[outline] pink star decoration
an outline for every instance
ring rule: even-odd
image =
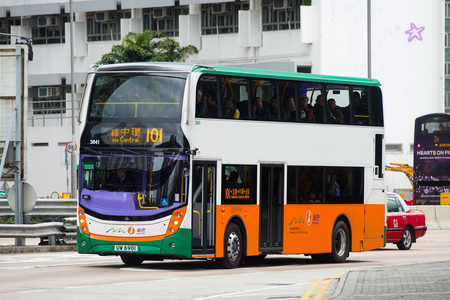
[[[417,28],[415,24],[413,23],[410,24],[411,28],[404,33],[409,34],[408,41],[409,42],[410,42],[415,38],[419,40],[419,41],[423,41],[422,40],[421,32],[425,30],[425,27],[421,27]]]

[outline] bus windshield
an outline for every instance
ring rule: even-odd
[[[91,121],[112,121],[123,118],[129,119],[158,118],[177,120],[178,121],[181,115],[181,107],[186,77],[186,74],[172,74],[168,75],[156,74],[118,74],[100,73],[95,76],[94,87],[91,94],[91,101],[89,105],[88,118]]]
[[[91,211],[104,215],[115,216],[146,216],[169,210],[186,203],[187,177],[183,176],[183,168],[188,170],[189,166],[186,155],[159,155],[136,156],[125,155],[103,156],[83,155],[81,162],[82,190],[80,204]]]

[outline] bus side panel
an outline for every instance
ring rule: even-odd
[[[350,223],[350,233],[352,237],[352,251],[359,251],[359,241],[363,239],[364,235],[364,205],[336,205],[304,204],[302,205],[285,205],[285,220],[284,229],[285,237],[283,254],[297,254],[302,253],[306,254],[319,253],[331,253],[331,246],[332,232],[335,221],[339,215],[343,215],[347,217]]]
[[[363,248],[359,251],[365,251],[374,249],[384,247],[384,238],[385,216],[385,204],[365,204],[365,239]]]
[[[246,233],[247,245],[247,250],[246,255],[251,256],[255,256],[260,254],[258,245],[259,239],[259,205],[218,205],[216,217],[217,224],[216,229],[216,257],[219,258],[223,257],[224,241],[224,236],[227,224],[229,223],[231,216],[235,220],[239,219],[243,221]]]
[[[331,230],[328,219],[327,206],[321,205],[296,204],[292,205],[285,205],[284,214],[284,247],[283,254],[316,253],[321,253],[326,252],[326,237],[331,236]]]

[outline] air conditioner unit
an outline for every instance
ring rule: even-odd
[[[231,12],[231,4],[224,3],[220,3],[218,4],[212,4],[212,13],[215,14],[220,14],[227,13]]]
[[[98,22],[110,22],[114,21],[114,12],[98,12],[96,13],[95,14],[95,21]]]
[[[169,8],[154,8],[153,11],[153,18],[162,18],[171,17],[172,15],[172,10]]]
[[[32,28],[37,27],[37,18],[26,18],[22,17],[21,22],[21,26],[25,28]]]
[[[59,96],[59,88],[51,87],[39,87],[38,90],[38,97],[41,98],[45,98],[55,96]]]
[[[273,8],[274,10],[283,9],[287,9],[292,8],[292,1],[290,0],[274,0],[273,4]]]

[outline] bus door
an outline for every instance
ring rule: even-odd
[[[368,249],[372,249],[384,246],[379,244],[384,236],[385,218],[380,217],[385,215],[385,195],[384,191],[385,187],[383,178],[384,176],[384,163],[383,159],[384,141],[384,135],[376,133],[374,139],[374,151],[375,155],[374,160],[373,181],[373,187],[370,195],[371,199],[369,200],[371,204],[378,204],[376,205],[366,205],[364,211],[364,244],[360,246],[361,250]]]
[[[193,201],[192,224],[192,254],[214,254],[215,244],[215,226],[216,190],[216,162],[194,162],[193,176]]]
[[[283,246],[282,242],[283,238],[283,206],[284,184],[284,165],[272,164],[261,164],[260,185],[260,242],[259,247],[261,252],[268,253],[278,253],[283,250]]]

